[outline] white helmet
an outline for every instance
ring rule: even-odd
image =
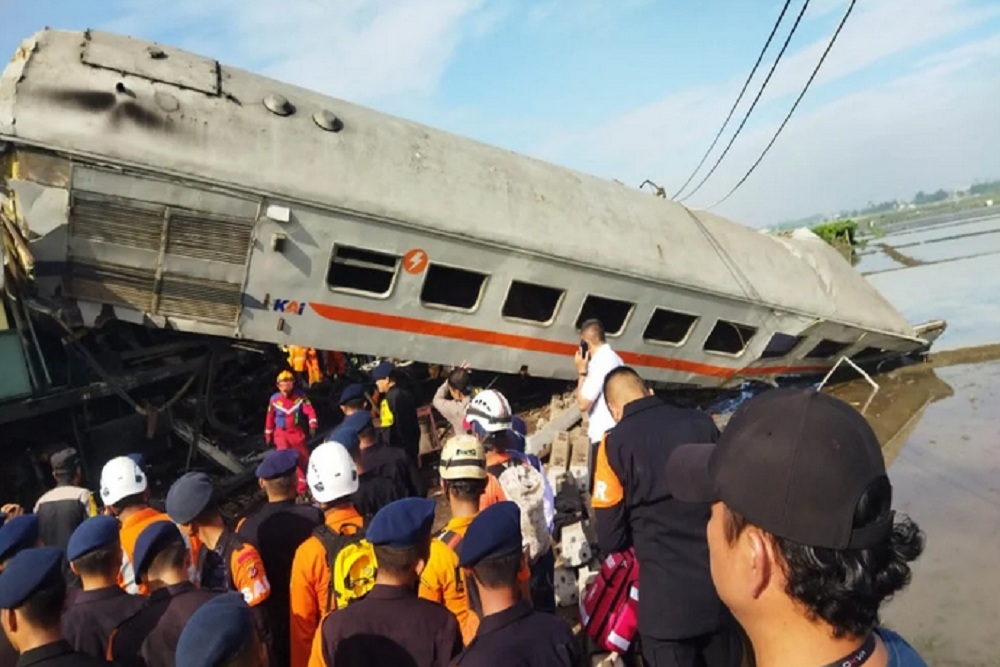
[[[112,459],[105,464],[102,470],[100,482],[100,491],[101,499],[105,506],[110,506],[129,496],[136,495],[144,492],[147,488],[147,479],[145,474],[132,458],[125,456],[121,456]]]
[[[472,399],[467,409],[466,420],[471,423],[478,423],[485,432],[499,432],[510,428],[512,415],[511,407],[507,399],[499,392],[495,390],[488,389],[479,392]]]
[[[335,441],[328,441],[318,446],[311,454],[307,471],[307,482],[315,500],[322,503],[329,502],[348,496],[356,492],[359,486],[358,472],[351,456],[345,446]]]

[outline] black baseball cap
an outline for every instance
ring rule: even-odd
[[[887,476],[883,457],[877,437],[864,417],[848,403],[811,389],[771,389],[747,401],[735,413],[716,444],[681,445],[667,462],[667,480],[673,497],[686,502],[722,502],[755,525],[775,535],[805,545],[839,550],[871,548],[883,543],[892,529],[893,515],[891,510],[869,525],[854,527],[854,517],[860,498],[870,486]]]

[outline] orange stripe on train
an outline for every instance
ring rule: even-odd
[[[578,347],[575,343],[566,343],[451,324],[311,302],[310,305],[316,313],[325,319],[357,325],[498,346],[573,357]],[[763,375],[797,373],[828,370],[829,366],[777,367],[736,369],[673,358],[623,351],[617,352],[626,364],[686,372],[707,376],[728,378],[738,374],[749,375]]]

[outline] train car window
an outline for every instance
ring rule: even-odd
[[[428,266],[420,294],[421,303],[426,306],[472,311],[477,308],[488,275],[464,269],[431,263]]]
[[[526,321],[537,324],[547,324],[553,321],[559,305],[565,293],[565,290],[521,281],[513,280],[510,285],[501,313],[504,318]]]
[[[383,297],[388,296],[394,284],[400,260],[399,256],[371,250],[336,244],[327,274],[327,285],[333,289],[364,293],[370,296]]]
[[[802,342],[804,336],[793,336],[779,332],[775,332],[772,336],[761,355],[761,358],[779,358],[787,355]]]
[[[698,316],[682,313],[661,308],[656,308],[643,333],[644,340],[655,343],[663,343],[675,345],[679,345],[684,343],[698,318]]]
[[[576,322],[577,330],[586,321],[590,319],[596,319],[601,322],[607,336],[616,336],[621,334],[634,308],[634,303],[599,296],[587,295]]]
[[[735,355],[739,355],[744,351],[755,334],[756,334],[757,328],[724,320],[718,320],[707,338],[703,347],[704,351]]]
[[[828,358],[836,356],[852,345],[852,343],[846,343],[824,339],[809,352],[806,357],[819,359]]]

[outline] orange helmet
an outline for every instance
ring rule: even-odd
[[[278,374],[276,382],[290,381],[294,381],[294,376],[289,370],[284,370]]]

